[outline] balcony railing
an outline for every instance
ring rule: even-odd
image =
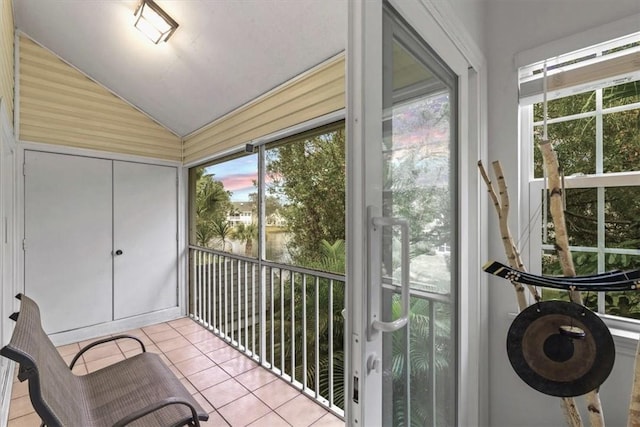
[[[265,261],[190,245],[190,315],[234,347],[290,383],[339,416],[344,416],[344,321],[343,317],[345,276]]]

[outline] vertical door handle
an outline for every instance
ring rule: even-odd
[[[369,302],[368,306],[369,318],[368,338],[371,340],[377,331],[384,332],[391,332],[399,330],[407,324],[409,319],[410,296],[409,269],[409,223],[405,218],[374,216],[374,207],[368,207],[368,239],[369,263],[368,286]],[[400,226],[401,232],[401,312],[399,318],[393,321],[380,321],[380,310],[382,282],[381,266],[382,256],[382,227]]]

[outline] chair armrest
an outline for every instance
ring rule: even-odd
[[[179,404],[188,406],[191,411],[194,424],[194,426],[199,427],[200,423],[196,409],[188,402],[177,397],[169,397],[149,405],[146,407],[134,412],[129,415],[124,417],[115,423],[114,423],[113,427],[122,427],[140,418],[166,406],[174,404]]]
[[[81,349],[79,351],[74,357],[70,363],[69,368],[72,369],[79,358],[83,354],[90,349],[101,344],[113,341],[120,339],[132,339],[137,341],[141,346],[142,352],[147,352],[144,343],[138,338],[134,336],[128,335],[118,335],[116,336],[110,337],[98,340],[87,345]]]

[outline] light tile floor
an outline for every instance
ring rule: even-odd
[[[189,318],[184,318],[125,332],[141,339],[150,352],[158,353],[175,374],[210,415],[209,420],[201,425],[208,427],[229,426],[276,427],[283,426],[344,427],[343,421],[255,362],[236,350]],[[140,352],[139,345],[133,340],[119,340],[95,347],[84,354],[72,370],[79,375],[88,373]],[[28,395],[27,382],[21,383],[16,379],[13,384],[12,398],[10,406],[8,427],[39,427],[41,421],[32,408]],[[58,347],[60,353],[68,364],[79,349],[93,340]]]

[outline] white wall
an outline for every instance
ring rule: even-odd
[[[501,160],[511,195],[511,228],[515,237],[526,224],[517,224],[519,201],[517,191],[519,187],[518,154],[517,73],[513,59],[518,53],[640,13],[640,0],[489,0],[486,18],[486,43],[488,55],[488,92],[489,116],[488,121],[489,161]],[[518,378],[511,368],[506,354],[505,343],[507,331],[517,307],[512,289],[504,280],[491,278],[489,282],[490,318],[489,409],[491,426],[563,426],[564,422],[559,400],[533,391]],[[627,411],[632,375],[634,341],[621,342],[616,341],[617,355],[614,370],[602,388],[601,396],[607,425],[612,426],[626,425]],[[505,260],[495,215],[490,211],[489,252],[492,259]],[[585,407],[584,400],[579,398],[578,405]],[[583,420],[588,426],[588,419],[583,414]],[[640,19],[636,29],[640,30]]]
[[[465,30],[471,37],[482,51],[486,54],[486,43],[485,18],[487,10],[487,0],[450,0],[451,5],[456,15],[462,23]]]

